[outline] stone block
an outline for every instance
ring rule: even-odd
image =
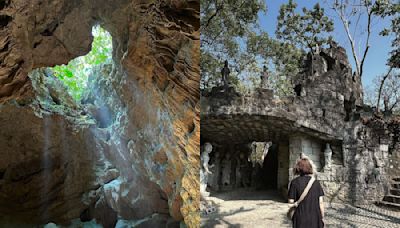
[[[308,157],[310,159],[314,162],[318,162],[319,164],[320,158],[320,157],[316,155],[311,153],[312,154],[306,154]]]
[[[311,140],[307,139],[303,139],[300,141],[302,141],[302,145],[303,149],[305,147],[312,147],[312,143]]]
[[[321,156],[322,153],[321,148],[317,148],[313,147],[312,150],[312,154],[314,155]]]
[[[303,153],[308,156],[311,156],[313,153],[312,147],[303,146],[302,149],[302,153]]]
[[[317,172],[317,179],[321,181],[331,181],[331,173],[329,172]]]
[[[380,144],[379,149],[380,147],[380,151],[384,152],[388,152],[389,147],[388,146],[387,144]]]

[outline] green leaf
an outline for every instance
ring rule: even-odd
[[[71,78],[74,76],[71,70],[67,69],[65,69],[64,73],[66,77]]]
[[[99,26],[94,26],[93,31],[94,39],[92,45],[92,50],[85,56],[79,57],[75,59],[70,61],[67,65],[56,66],[51,69],[56,77],[57,77],[67,86],[68,90],[72,97],[78,101],[82,96],[82,94],[86,87],[88,76],[94,66],[106,63],[111,58],[112,52],[112,40],[111,35]]]

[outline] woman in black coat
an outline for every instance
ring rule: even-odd
[[[305,197],[300,203],[297,207],[292,218],[292,223],[294,228],[321,228],[325,226],[323,220],[324,216],[324,212],[323,199],[324,193],[319,181],[315,180],[312,185],[308,193]],[[302,158],[297,161],[296,165],[293,170],[295,175],[300,175],[292,180],[289,188],[288,195],[289,203],[293,203],[297,201],[300,197],[307,185],[311,178],[313,174],[313,168],[311,163],[308,158]]]

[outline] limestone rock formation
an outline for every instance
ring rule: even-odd
[[[169,0],[147,1],[125,0],[108,1],[104,0],[6,0],[0,2],[0,144],[0,198],[0,222],[36,225],[49,223],[66,224],[79,217],[82,222],[93,220],[107,227],[120,223],[133,224],[138,221],[156,226],[174,226],[181,222],[190,227],[196,227],[199,221],[199,112],[199,22],[199,0]],[[82,104],[76,104],[65,92],[59,82],[41,70],[31,71],[35,69],[62,64],[89,51],[92,40],[91,28],[98,23],[113,36],[113,64],[96,69],[93,73],[88,91]],[[104,220],[104,214],[111,215]]]

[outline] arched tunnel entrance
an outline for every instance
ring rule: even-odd
[[[208,112],[202,113],[201,124],[201,143],[205,144],[202,151],[202,162],[207,160],[206,154],[210,155],[209,163],[210,172],[207,183],[204,173],[201,181],[202,191],[205,211],[202,215],[202,223],[206,226],[214,224],[227,224],[230,228],[232,224],[247,227],[263,227],[266,220],[274,227],[283,227],[290,226],[290,220],[280,220],[287,210],[287,199],[289,182],[294,176],[291,169],[300,156],[307,156],[313,163],[318,174],[319,180],[328,177],[329,173],[322,173],[327,160],[328,150],[331,144],[332,161],[341,165],[340,142],[330,140],[317,132],[303,127],[296,122],[282,115],[280,110],[273,112],[267,108],[258,110],[259,106],[250,108],[246,102],[242,113],[238,107],[228,107],[220,106],[219,100],[216,99],[209,103],[216,105],[205,106],[201,107]],[[207,143],[211,143],[213,151],[209,152],[210,147]],[[203,162],[202,167],[204,171],[207,164]],[[211,99],[203,101],[204,105]],[[217,104],[220,109],[214,109]],[[208,188],[205,188],[205,181]],[[264,221],[256,224],[260,220]]]
[[[205,118],[201,123],[201,145],[207,142],[213,144],[213,149],[210,155],[210,168],[211,174],[208,175],[208,179],[207,188],[211,195],[223,192],[233,192],[237,191],[246,192],[273,192],[281,195],[283,201],[286,196],[287,188],[289,181],[289,137],[286,132],[267,124],[256,126],[256,122],[251,123],[235,118],[219,119]]]
[[[283,141],[279,142],[254,142],[243,144],[239,144],[227,146],[213,142],[209,142],[213,145],[213,150],[210,154],[210,168],[211,174],[209,174],[207,187],[212,192],[230,191],[238,189],[253,191],[254,190],[269,190],[284,192],[287,190],[288,179],[289,159],[288,142]]]
[[[226,114],[210,114],[202,116],[201,129],[201,143],[211,143],[213,147],[210,157],[210,171],[207,186],[211,196],[226,192],[240,192],[235,198],[239,200],[244,199],[248,193],[258,194],[260,198],[269,198],[270,193],[279,196],[277,200],[282,202],[286,201],[289,182],[293,176],[291,169],[301,154],[312,160],[316,172],[324,172],[323,168],[326,164],[327,156],[331,156],[331,162],[342,166],[343,160],[342,145],[341,141],[330,139],[323,135],[299,127],[294,123],[286,119],[270,115]]]
[[[269,153],[265,155],[263,162],[262,160],[262,166],[260,172],[260,187],[264,189],[277,189],[277,184],[278,162],[278,147],[275,143],[269,147],[268,152]]]

